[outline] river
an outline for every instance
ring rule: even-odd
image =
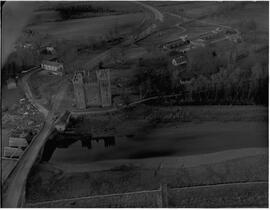
[[[165,125],[134,136],[116,137],[116,145],[105,148],[103,140],[96,141],[92,141],[91,149],[82,146],[81,141],[76,141],[72,143],[66,148],[56,148],[49,162],[56,164],[59,163],[67,163],[76,164],[87,163],[101,160],[124,159],[132,159],[156,157],[167,156],[180,156],[195,155],[216,152],[226,150],[245,148],[258,147],[256,148],[268,147],[268,127],[267,122],[257,121],[233,121],[225,122],[210,121],[197,123],[191,122],[186,123],[170,124]]]

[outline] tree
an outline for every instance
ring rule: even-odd
[[[137,86],[141,86],[144,92],[148,91],[149,95],[160,95],[168,93],[171,93],[172,89],[172,81],[171,72],[168,67],[168,58],[163,56],[158,57],[146,59],[141,59],[138,64],[137,69],[137,73],[135,77],[134,85]]]
[[[188,61],[188,70],[192,72],[193,74],[198,75],[202,74],[205,75],[209,75],[217,72],[218,71],[218,67],[219,65],[218,60],[216,56],[213,56],[213,52],[214,50],[213,48],[209,48],[203,47],[205,48],[199,48],[193,51],[187,53]]]

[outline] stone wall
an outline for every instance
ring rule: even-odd
[[[84,88],[86,95],[86,102],[87,106],[100,106],[101,104],[100,97],[100,93],[98,85],[98,83],[86,83],[84,84]]]

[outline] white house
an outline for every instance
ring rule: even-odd
[[[63,64],[61,63],[50,61],[42,61],[41,66],[42,69],[47,70],[52,72],[50,73],[54,73],[53,74],[62,76],[63,74]]]
[[[185,56],[179,56],[181,57],[174,58],[172,59],[172,63],[175,67],[176,66],[182,65],[187,63]]]

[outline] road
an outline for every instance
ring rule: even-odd
[[[20,199],[21,199],[23,192],[25,188],[26,181],[29,173],[38,156],[41,149],[47,140],[47,138],[53,129],[53,126],[49,119],[44,125],[43,129],[41,131],[36,138],[32,140],[31,144],[29,145],[23,155],[20,159],[19,163],[12,172],[9,178],[6,180],[5,185],[3,191],[3,196],[2,200],[4,209],[5,208],[13,208],[20,207],[21,203]]]
[[[37,106],[39,111],[43,113],[47,117],[42,128],[38,135],[34,137],[29,145],[19,160],[18,164],[17,164],[6,181],[3,188],[3,197],[2,201],[3,207],[13,208],[20,207],[22,201],[20,200],[24,193],[26,181],[29,173],[32,167],[36,161],[38,157],[39,153],[46,142],[48,137],[54,129],[54,116],[58,109],[65,94],[67,88],[67,84],[57,93],[56,98],[58,99],[50,112],[39,104],[36,101],[33,97],[33,95],[27,82],[28,78],[34,73],[38,71],[37,69],[24,76],[22,80],[23,87],[28,98],[31,103],[35,106]]]
[[[104,62],[104,60],[108,59],[111,55],[111,51],[112,53],[114,49],[118,47],[119,46],[116,46],[98,55],[89,61],[84,67],[87,69],[91,69],[97,66],[100,62]],[[162,13],[160,11],[153,7],[147,4],[140,2],[136,1],[132,1],[132,2],[140,5],[151,11],[154,15],[155,19],[161,22],[165,21],[164,20],[164,17]],[[129,41],[125,41],[128,43],[129,43]],[[146,32],[148,29],[147,27]],[[150,28],[152,26],[151,24]]]
[[[202,24],[204,24],[218,27],[223,28],[234,30],[236,31],[236,34],[234,35],[238,35],[241,33],[238,30],[234,29],[233,28],[229,26],[216,23],[209,22],[209,21],[193,19],[189,19],[185,17],[172,13],[166,13],[168,14],[175,17],[180,19],[181,21],[186,22],[196,21]],[[227,39],[229,39],[230,35],[227,35],[222,38],[211,41],[210,43],[215,43],[223,41]],[[179,26],[183,23],[179,23],[174,26],[177,27],[183,30],[184,33],[187,30],[183,27],[181,26]]]
[[[46,108],[37,102],[33,96],[33,95],[29,86],[28,81],[31,75],[41,70],[39,67],[34,67],[29,73],[24,75],[21,80],[20,83],[24,91],[27,98],[33,106],[35,106],[44,116],[46,118],[49,112]]]
[[[152,6],[139,1],[130,1],[132,2],[140,5],[146,8],[147,9],[149,9],[154,15],[155,19],[161,22],[164,22],[164,17],[162,13],[157,9],[153,7]]]

